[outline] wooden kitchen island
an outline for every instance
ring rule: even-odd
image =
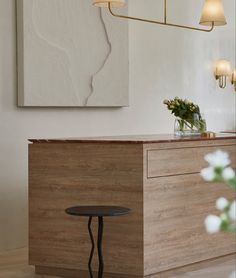
[[[222,196],[230,199],[234,199],[234,193],[223,184],[205,183],[199,174],[200,170],[208,164],[204,160],[204,155],[220,149],[229,153],[232,161],[232,167],[236,168],[236,135],[218,135],[212,139],[196,137],[182,139],[167,135],[131,136],[90,138],[52,139],[33,139],[29,145],[29,264],[36,266],[36,273],[49,274],[67,277],[89,278],[87,266],[91,246],[87,228],[87,219],[74,217],[65,214],[65,208],[80,205],[113,205],[131,208],[133,213],[122,217],[105,219],[103,248],[105,264],[105,278],[129,278],[148,277],[152,278],[165,277],[158,274],[169,270],[235,253],[235,239],[233,235],[223,233],[210,236],[206,233],[204,226],[204,219],[209,214],[218,213],[215,209],[215,200]],[[96,273],[97,268],[96,253],[93,267]],[[95,235],[97,226],[94,222],[93,226]]]

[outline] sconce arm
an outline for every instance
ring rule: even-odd
[[[109,1],[108,6],[108,8],[112,16],[125,19],[133,20],[150,23],[162,25],[173,27],[175,27],[187,29],[206,32],[211,32],[214,28],[214,22],[212,22],[212,25],[210,29],[205,29],[194,27],[169,23],[166,20],[166,5],[165,8],[165,21],[163,22],[152,20],[135,17],[118,14],[113,11],[111,5]]]

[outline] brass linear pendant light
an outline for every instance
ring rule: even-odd
[[[215,26],[219,26],[226,25],[226,19],[224,14],[224,10],[222,0],[205,0],[205,2],[199,24],[206,26],[210,26],[210,28],[206,29],[176,24],[167,22],[167,0],[164,0],[164,21],[158,21],[129,16],[118,14],[113,11],[113,7],[121,7],[125,5],[125,0],[94,0],[94,6],[100,7],[104,7],[108,8],[111,14],[115,17],[139,21],[156,24],[169,26],[187,29],[206,32],[211,32]]]

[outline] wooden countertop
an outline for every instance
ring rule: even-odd
[[[122,143],[139,144],[162,143],[168,143],[172,142],[176,143],[179,142],[198,141],[219,140],[232,139],[236,139],[236,134],[231,134],[221,133],[217,134],[215,138],[207,138],[199,136],[183,137],[176,137],[173,135],[167,134],[145,135],[130,135],[116,136],[94,137],[69,138],[55,139],[28,139],[32,143],[98,143],[96,142],[105,143]]]

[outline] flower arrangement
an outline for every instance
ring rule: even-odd
[[[201,175],[206,181],[211,182],[223,182],[231,188],[236,192],[236,175],[234,170],[229,166],[231,162],[228,154],[219,150],[213,153],[212,153],[205,156],[205,160],[209,163],[209,167],[202,170]],[[213,234],[217,233],[221,231],[227,232],[236,233],[236,200],[230,202],[230,201],[223,197],[220,197],[216,202],[216,207],[220,212],[220,216],[214,215],[208,215],[206,219],[205,218],[205,223],[206,229],[209,234]],[[229,278],[236,278],[236,272],[233,272]]]
[[[202,133],[207,130],[206,129],[206,123],[204,119],[202,117],[199,106],[190,101],[186,99],[184,100],[177,97],[176,97],[172,100],[164,100],[164,103],[171,112],[176,118],[177,124],[178,124],[179,132],[177,130],[176,135],[185,135],[185,132],[187,136],[188,135],[199,133],[197,134]],[[187,132],[184,131],[189,131]]]
[[[209,167],[202,170],[201,175],[206,181],[211,182],[223,182],[229,186],[236,192],[236,176],[234,170],[229,166],[231,162],[227,153],[226,153],[219,150],[214,153],[206,155],[205,160],[209,163]],[[205,223],[208,233],[216,233],[222,231],[232,232],[236,233],[236,201],[230,202],[226,199],[222,197],[216,201],[216,208],[221,211],[221,215],[219,216],[214,215],[210,215],[206,218]]]

